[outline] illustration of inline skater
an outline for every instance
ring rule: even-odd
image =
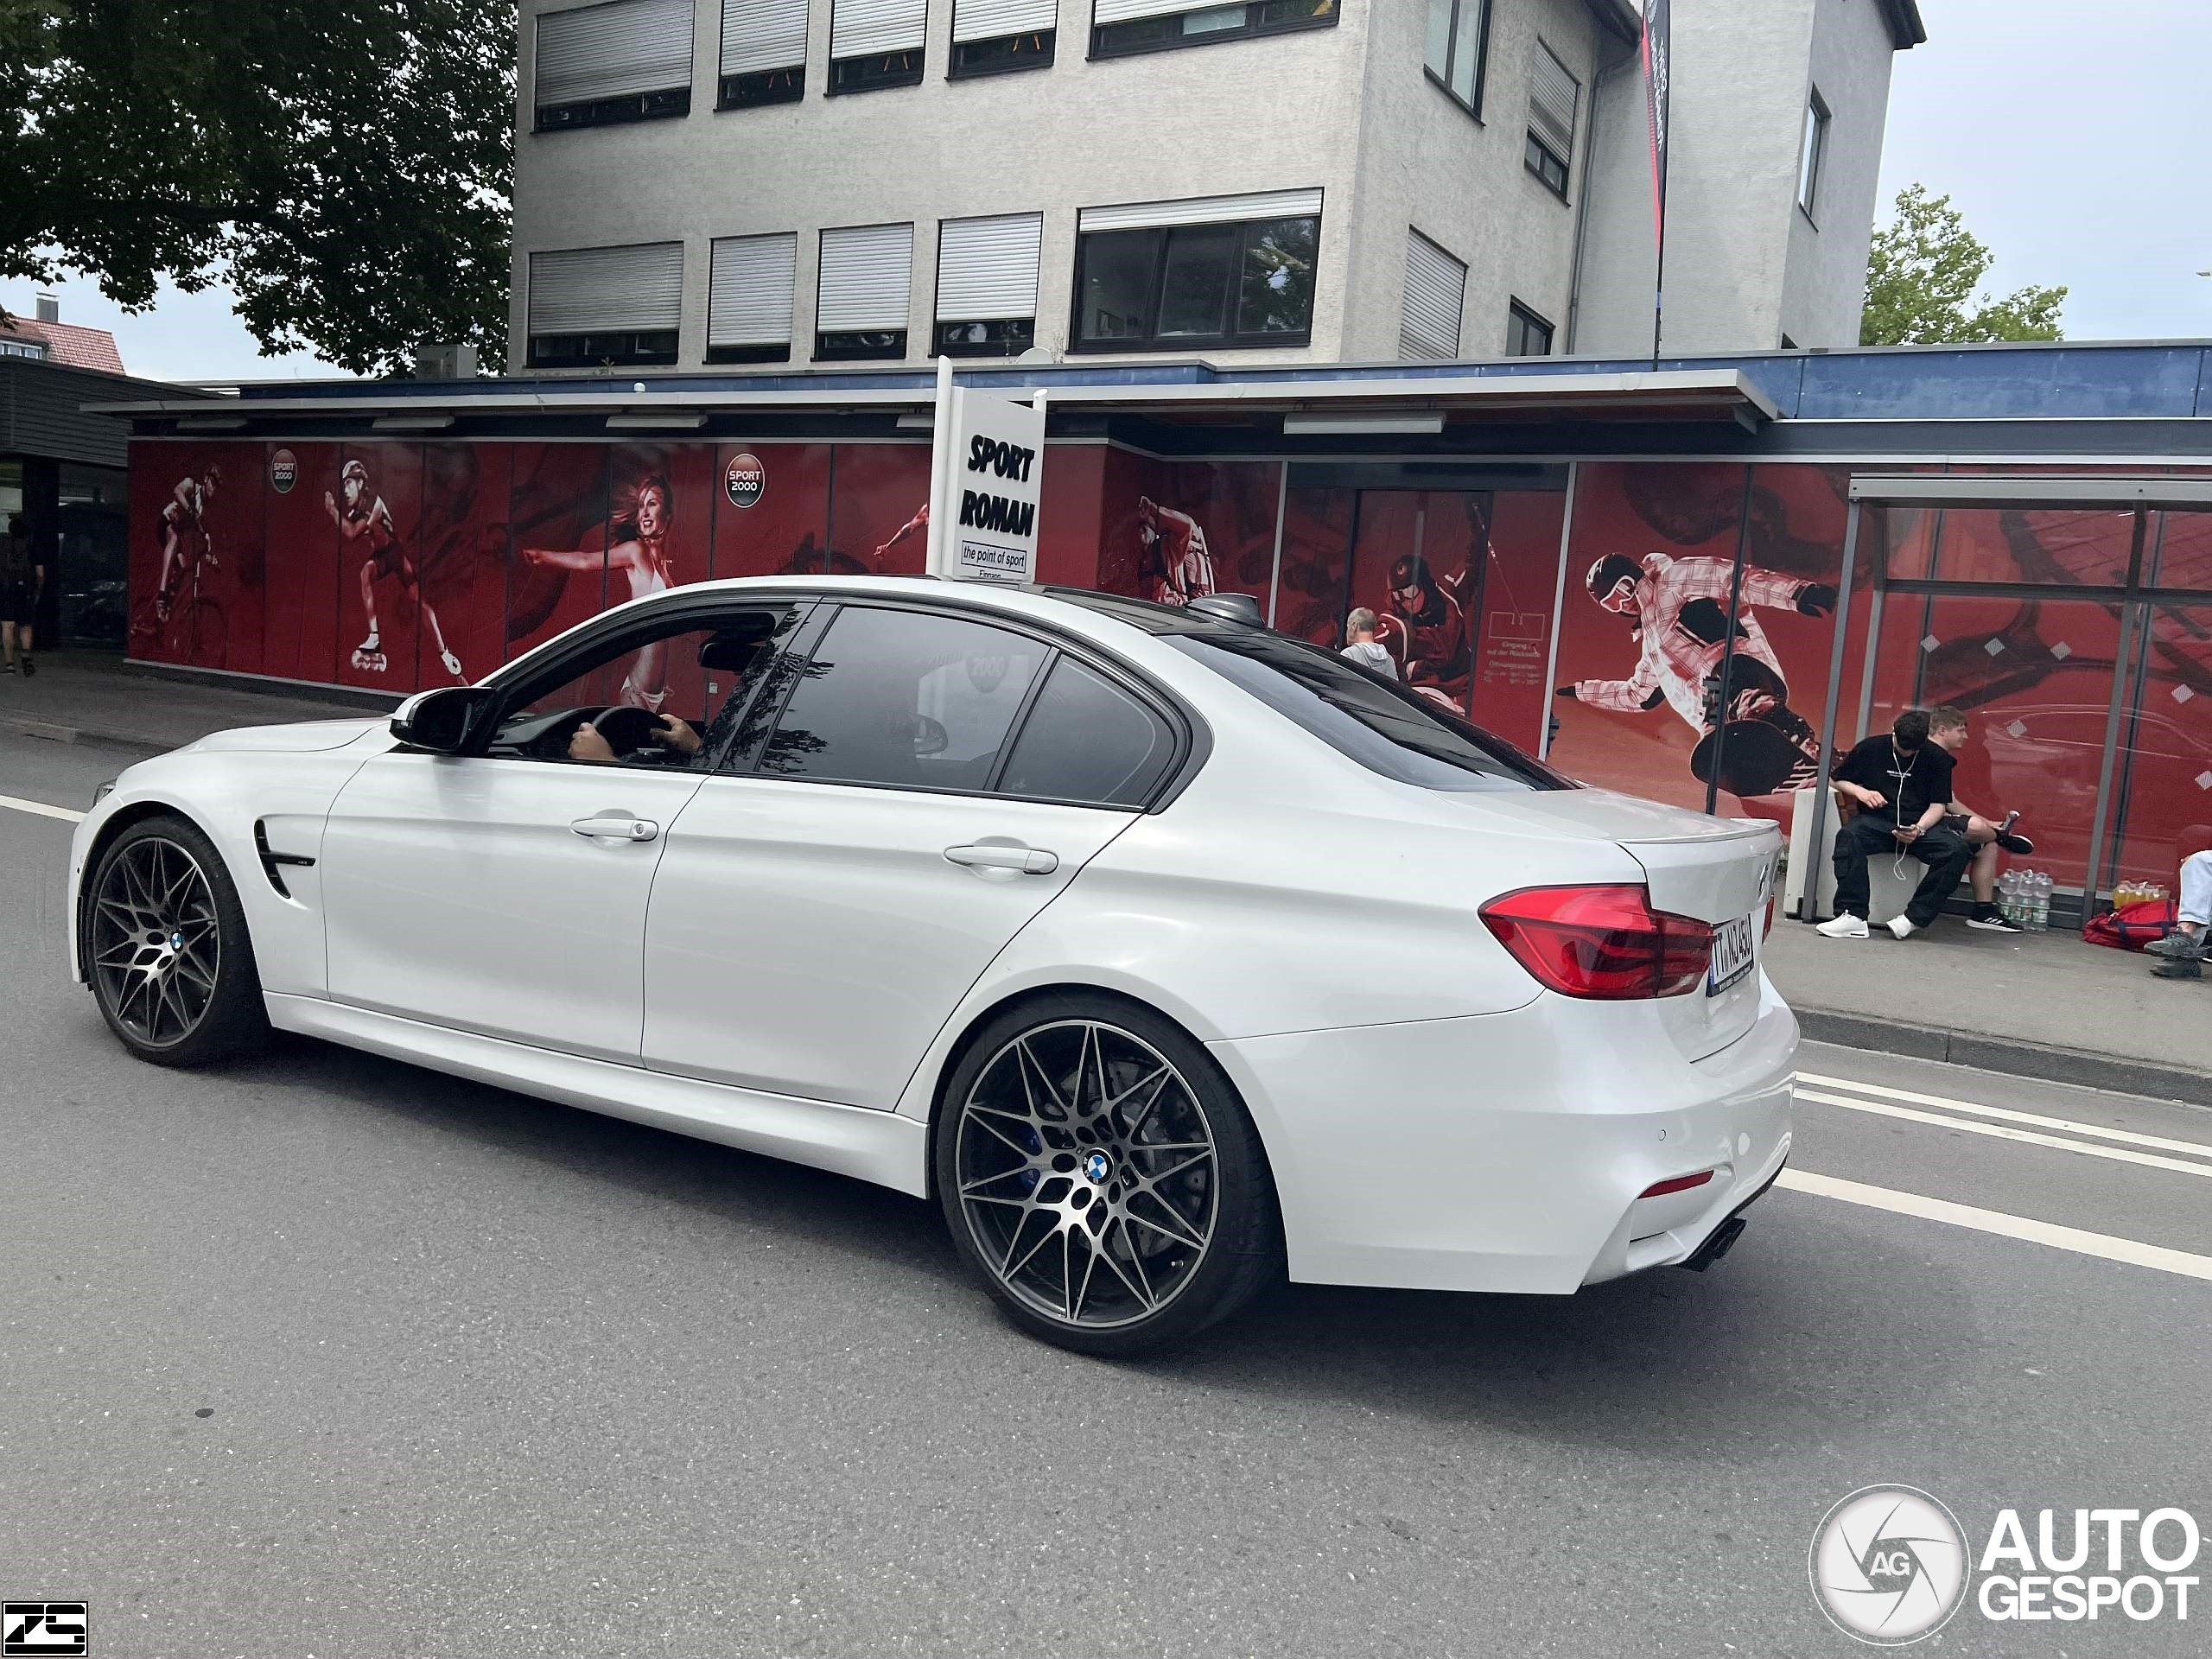
[[[372,483],[365,464],[358,458],[346,460],[340,474],[343,503],[325,492],[326,511],[346,543],[366,542],[369,551],[357,575],[366,620],[366,636],[351,655],[353,667],[377,674],[387,671],[388,659],[383,649],[373,584],[379,579],[396,578],[429,628],[445,669],[460,683],[467,681],[461,662],[447,645],[435,611],[423,596],[416,570],[404,551],[391,510]]]
[[[930,522],[931,508],[926,499],[912,518],[874,550],[874,557],[878,571],[887,568],[887,561],[892,550],[906,541],[918,535],[925,535]]]
[[[1423,695],[1464,712],[1472,664],[1471,645],[1462,595],[1465,579],[1438,579],[1425,556],[1416,554],[1401,557],[1391,566],[1387,607],[1380,616],[1376,639],[1395,658],[1402,682]]]
[[[1700,736],[1690,767],[1700,782],[1710,781],[1723,728],[1726,743],[1721,786],[1739,796],[1758,796],[1802,785],[1816,777],[1820,754],[1819,735],[1789,705],[1789,689],[1780,662],[1753,611],[1764,607],[1821,618],[1832,613],[1838,596],[1834,586],[1752,567],[1744,569],[1732,654],[1729,651],[1729,610],[1734,588],[1734,563],[1723,557],[1675,558],[1656,551],[1639,562],[1623,553],[1606,554],[1590,567],[1586,582],[1592,601],[1606,611],[1634,618],[1640,660],[1626,679],[1586,679],[1557,688],[1556,696],[1621,712],[1646,712],[1667,704]],[[1726,682],[1719,676],[1724,657],[1729,661]]]
[[[626,510],[619,505],[603,559],[605,569],[627,577],[629,599],[639,599],[674,587],[668,537],[673,524],[674,493],[666,476],[653,474],[638,485]],[[639,650],[620,688],[620,702],[659,713],[668,697],[665,645],[657,641]],[[602,556],[596,549],[520,549],[518,555],[526,563],[579,573],[594,572],[602,569]]]
[[[218,569],[204,515],[222,479],[219,467],[211,463],[199,477],[180,478],[161,513],[162,557],[155,603],[156,621],[168,623],[176,594],[201,563]]]
[[[1140,497],[1138,504],[1139,537],[1143,549],[1142,596],[1158,603],[1179,607],[1217,591],[1211,556],[1205,530],[1188,514],[1159,505],[1147,497]]]

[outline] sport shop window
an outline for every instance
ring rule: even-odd
[[[1478,118],[1481,116],[1490,16],[1490,0],[1430,0],[1425,57],[1427,77]]]
[[[1564,200],[1567,197],[1581,89],[1578,79],[1548,48],[1538,42],[1531,87],[1524,160],[1526,168]]]
[[[1256,195],[1084,209],[1078,219],[1073,349],[1096,352],[1297,346],[1310,340],[1322,192],[1313,189]]]
[[[1548,356],[1551,353],[1554,331],[1554,325],[1516,300],[1510,302],[1506,355],[1516,357]]]
[[[1054,60],[1058,0],[955,0],[950,77],[960,78],[1046,67]]]
[[[1090,55],[1103,57],[1167,49],[1335,25],[1341,10],[1337,0],[1241,0],[1235,3],[1194,4],[1192,0],[1095,0]]]
[[[1459,357],[1467,267],[1415,230],[1409,229],[1400,338],[1401,360],[1452,360]]]
[[[790,359],[794,307],[797,238],[795,232],[716,239],[712,245],[707,361],[710,363],[784,362]]]
[[[690,109],[693,0],[612,0],[607,3],[543,14],[537,20],[535,65],[535,127],[540,131],[687,115]]]
[[[541,368],[674,365],[677,359],[683,283],[683,244],[674,242],[621,247],[537,252],[530,257],[528,307],[529,364]]]
[[[828,92],[834,95],[919,84],[923,77],[926,0],[832,0],[831,61]]]
[[[815,356],[817,360],[903,359],[907,353],[907,325],[910,312],[913,226],[904,224],[830,229],[821,232]]]
[[[722,25],[717,109],[728,110],[800,100],[804,95],[810,0],[722,0]]]
[[[947,220],[940,225],[934,346],[937,353],[950,356],[1016,356],[1033,346],[1042,217],[1035,213]]]

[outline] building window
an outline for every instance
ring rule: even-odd
[[[552,367],[674,365],[677,359],[683,287],[683,244],[672,242],[629,246],[537,252],[529,256],[527,313],[531,366]]]
[[[1808,219],[1814,216],[1830,126],[1831,112],[1816,87],[1810,93],[1803,133],[1796,203]]]
[[[1427,77],[1479,118],[1481,115],[1489,24],[1490,0],[1430,0],[1425,61]]]
[[[607,3],[542,15],[537,20],[535,64],[535,126],[541,131],[688,115],[691,94],[692,0],[612,0]]]
[[[1530,94],[1525,158],[1526,168],[1564,200],[1567,196],[1579,111],[1580,86],[1578,79],[1549,48],[1538,42]]]
[[[1191,0],[1095,0],[1090,55],[1103,57],[1174,48],[1336,25],[1340,10],[1338,0],[1239,0],[1234,3],[1193,4]]]
[[[717,108],[727,110],[800,100],[804,96],[809,0],[722,0],[722,21]]]
[[[815,356],[817,360],[896,359],[906,356],[911,294],[913,226],[900,224],[830,229],[821,232]]]
[[[1078,220],[1073,349],[1098,352],[1296,346],[1310,340],[1321,194],[1319,189],[1084,210]]]
[[[1014,357],[1034,345],[1042,215],[1033,213],[944,220],[939,231],[934,347],[942,355]]]
[[[41,343],[22,339],[0,338],[0,356],[9,356],[42,360],[48,354],[47,347]]]
[[[950,77],[958,78],[1015,72],[1049,67],[1054,60],[1058,0],[955,0]]]
[[[1467,267],[1421,233],[1409,229],[1402,315],[1399,355],[1402,360],[1452,360],[1459,357]]]
[[[927,0],[833,0],[829,92],[834,95],[916,85],[923,79]]]
[[[1535,357],[1551,355],[1554,331],[1553,324],[1516,300],[1510,302],[1506,355],[1515,357]]]
[[[790,359],[796,277],[796,233],[782,233],[715,239],[711,249],[707,361],[710,363],[784,362]]]

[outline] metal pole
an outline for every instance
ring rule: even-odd
[[[2082,917],[2086,922],[2099,901],[2116,750],[2136,625],[2144,608],[2139,601],[2126,601],[2120,606],[2120,631],[2115,658],[2082,902]],[[2131,576],[2139,571],[2145,527],[2145,512],[2138,507],[2134,515],[2130,566]]]
[[[1829,677],[1820,732],[1820,756],[1808,833],[1808,868],[1800,876],[1804,884],[1798,919],[1808,923],[1817,918],[1820,883],[1820,857],[1828,802],[1835,746],[1832,735],[1839,711],[1862,506],[1856,499],[1850,505],[1839,582]],[[1870,629],[1867,648],[1871,658],[1874,637]]]
[[[950,487],[954,396],[953,367],[950,357],[940,356],[938,360],[929,502],[931,515],[926,538],[925,569],[932,577],[947,575],[945,552],[951,514]]]
[[[1557,671],[1571,534],[1578,478],[1579,461],[1568,462],[1554,605],[1549,625],[1549,642],[1543,690],[1543,712],[1538,754],[1540,759],[1548,759],[1552,741],[1552,702]]]
[[[1717,812],[1719,781],[1725,767],[1726,701],[1738,632],[1740,623],[1741,600],[1749,544],[1748,539],[1753,497],[1754,469],[1747,463],[1744,470],[1744,484],[1723,652],[1719,667],[1720,702],[1714,708],[1713,732],[1715,741],[1707,785],[1705,811],[1711,816]]]
[[[1280,466],[1278,495],[1268,594],[1267,619],[1269,628],[1276,627],[1290,461],[1284,460]]]

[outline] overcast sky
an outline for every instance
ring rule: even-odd
[[[2063,325],[2069,339],[2209,337],[2212,325],[2212,0],[1919,0],[1931,39],[1896,60],[1878,219],[1901,187],[1916,181],[1954,199],[1972,230],[1998,254],[1987,283],[1999,294],[2027,283],[2068,285]],[[60,287],[63,320],[113,329],[128,369],[157,379],[305,378],[331,372],[310,355],[262,359],[219,289],[191,296],[167,289],[154,312],[128,317],[84,280]],[[33,308],[30,284],[0,282],[0,306],[28,315]]]

